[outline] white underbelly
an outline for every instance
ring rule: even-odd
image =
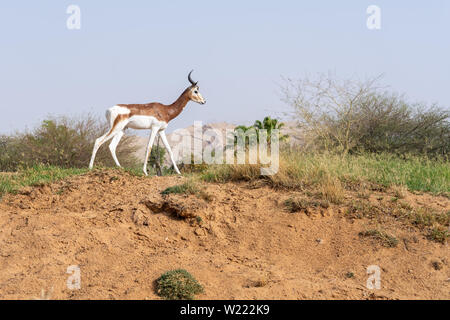
[[[151,129],[151,128],[156,126],[162,128],[160,129],[164,129],[168,126],[166,122],[157,120],[156,118],[151,116],[136,115],[131,117],[128,120],[127,128],[138,129]]]

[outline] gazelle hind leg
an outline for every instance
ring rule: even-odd
[[[115,162],[118,167],[121,167],[116,154],[116,149],[118,145],[124,134],[124,132],[123,131],[119,131],[113,138],[111,144],[110,142],[109,148],[111,152],[113,158]]]
[[[160,132],[160,136],[163,142],[163,143],[167,150],[173,165],[175,170],[177,174],[181,174],[177,166],[173,156],[173,153],[169,144],[167,138],[165,134],[165,132],[164,130]]]
[[[94,164],[95,158],[98,150],[104,142],[105,143],[108,139],[108,137],[109,133],[106,134],[96,139],[93,150],[89,166],[89,169],[92,169]]]
[[[160,128],[161,127],[152,127],[152,129],[147,148],[144,163],[143,171],[146,176],[148,176],[147,169],[147,165],[149,157],[151,153],[152,146],[155,140],[157,134]]]
[[[92,155],[89,167],[89,169],[92,169],[94,164],[95,158],[99,148],[106,142],[117,135],[119,133],[123,131],[123,130],[126,126],[127,122],[123,121],[118,125],[116,125],[116,127],[111,129],[108,133],[97,139],[96,140],[94,146]]]

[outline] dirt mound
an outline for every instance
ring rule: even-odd
[[[211,196],[207,201],[194,195],[161,195],[162,190],[185,182],[186,178],[176,177],[136,177],[113,170],[94,172],[49,185],[23,189],[18,195],[6,195],[0,203],[0,299],[29,299],[47,297],[54,299],[159,299],[154,290],[154,281],[167,270],[182,268],[193,274],[206,289],[199,299],[405,299],[450,299],[450,257],[448,246],[430,241],[418,230],[392,219],[384,226],[400,240],[398,246],[391,248],[382,246],[372,239],[359,237],[360,232],[374,224],[369,218],[353,219],[346,218],[339,207],[317,208],[304,213],[290,213],[282,203],[290,197],[302,195],[297,192],[278,191],[263,187],[252,189],[247,184],[206,184],[206,192]],[[368,276],[367,267],[375,264],[381,268],[381,290],[371,290],[366,287]],[[81,290],[68,290],[66,283],[68,278],[67,267],[78,265],[81,271]],[[430,198],[441,206],[449,208],[448,198]]]

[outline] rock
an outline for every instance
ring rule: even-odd
[[[442,263],[439,261],[433,261],[432,264],[433,268],[438,271],[442,269],[443,267],[443,263]]]
[[[148,226],[149,224],[148,218],[145,213],[141,209],[137,209],[133,212],[132,216],[132,220],[135,224],[140,225]]]
[[[198,236],[205,236],[206,234],[205,230],[201,228],[197,228],[194,230],[194,234]]]
[[[146,200],[141,202],[154,213],[160,213],[164,212],[182,218],[195,218],[199,216],[198,212],[207,208],[207,205],[205,201],[193,195],[185,196],[187,195],[169,194],[160,199],[154,200]]]
[[[25,195],[27,196],[31,195],[31,194],[33,190],[33,188],[31,187],[26,187],[22,188],[18,193],[21,195]]]

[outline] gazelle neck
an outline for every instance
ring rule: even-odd
[[[189,101],[190,101],[189,94],[190,87],[185,90],[175,102],[168,106],[169,110],[169,121],[170,121],[178,116],[183,110]]]

